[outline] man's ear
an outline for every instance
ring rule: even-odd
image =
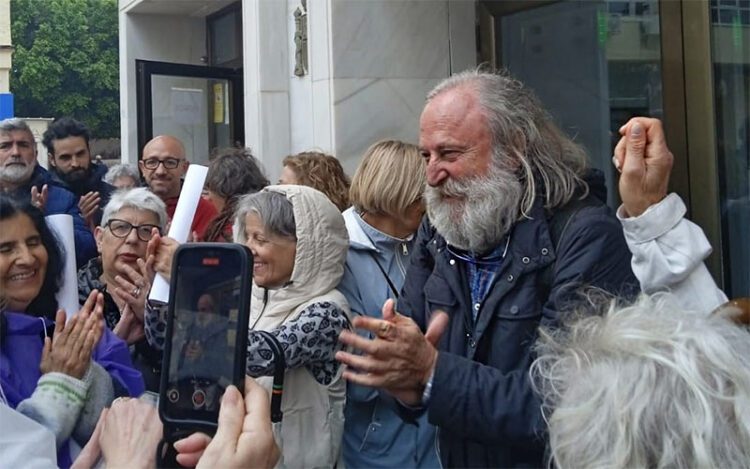
[[[184,177],[186,175],[188,168],[190,164],[187,160],[183,160],[181,161],[182,173],[182,177]]]
[[[48,166],[52,167],[56,167],[54,154],[52,153],[48,153]]]

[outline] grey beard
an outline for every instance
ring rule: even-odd
[[[487,253],[497,246],[516,221],[520,212],[520,204],[523,194],[523,187],[517,176],[493,163],[489,174],[465,180],[448,179],[444,184],[438,187],[427,186],[424,195],[427,213],[432,224],[450,245],[475,253]],[[456,197],[447,200],[443,197]]]
[[[8,183],[17,184],[22,183],[29,179],[34,169],[34,165],[28,164],[24,166],[14,165],[0,168],[0,180]]]

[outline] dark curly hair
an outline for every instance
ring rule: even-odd
[[[298,184],[308,186],[323,192],[342,212],[349,207],[349,189],[350,181],[338,159],[333,156],[319,152],[309,151],[287,156],[281,165],[289,167],[296,175]]]
[[[88,148],[90,136],[89,131],[85,124],[71,117],[66,116],[55,120],[47,129],[44,133],[42,141],[50,154],[54,155],[54,148],[53,141],[60,140],[70,137],[82,137]]]
[[[224,227],[233,220],[237,200],[243,195],[257,192],[269,184],[269,180],[265,176],[258,161],[253,155],[249,148],[218,148],[212,154],[209,169],[205,184],[206,189],[226,199],[225,205],[221,212],[209,225],[206,230],[205,241],[232,241],[224,236]]]
[[[30,315],[46,317],[54,321],[58,305],[56,296],[61,284],[64,261],[64,251],[62,245],[45,221],[43,213],[29,202],[13,198],[5,194],[0,194],[0,226],[18,215],[26,215],[31,221],[35,228],[39,233],[42,243],[47,252],[48,258],[46,272],[42,286],[36,298],[30,303],[25,312]],[[4,232],[6,228],[0,228]]]

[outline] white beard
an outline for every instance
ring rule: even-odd
[[[35,166],[36,165],[25,163],[25,166],[15,165],[0,167],[0,180],[8,183],[17,184],[24,182],[30,178]]]
[[[523,187],[516,175],[500,167],[495,163],[493,158],[489,173],[466,180],[457,180],[449,179],[439,187],[426,186],[424,195],[427,213],[432,224],[450,245],[475,253],[487,253],[497,246],[518,218],[523,191]]]

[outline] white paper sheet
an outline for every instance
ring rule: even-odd
[[[78,313],[80,307],[78,296],[75,243],[73,219],[71,215],[63,214],[58,214],[45,217],[48,226],[56,233],[59,240],[63,245],[65,253],[62,284],[56,296],[59,307],[65,310],[68,318]]]
[[[205,179],[207,175],[208,167],[200,165],[191,164],[188,169],[170,227],[169,232],[167,236],[174,239],[180,243],[186,242],[189,235],[193,220],[202,191]],[[149,296],[149,300],[167,303],[169,299],[169,282],[161,275],[157,273],[156,277]]]

